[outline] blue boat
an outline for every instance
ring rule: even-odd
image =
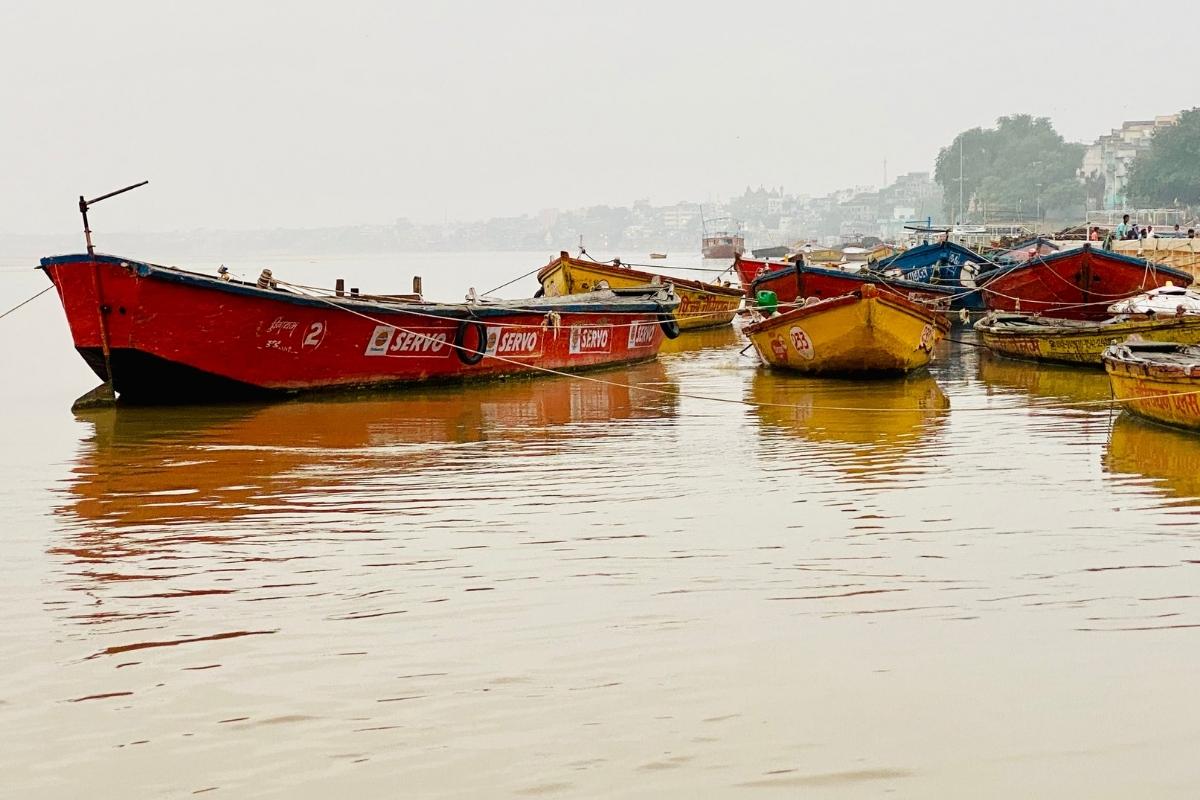
[[[923,244],[874,263],[869,267],[872,271],[884,277],[933,286],[939,289],[952,288],[951,308],[982,311],[985,307],[982,295],[978,290],[976,279],[995,267],[972,250],[951,241]]]

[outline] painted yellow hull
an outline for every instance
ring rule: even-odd
[[[925,366],[929,361],[933,347],[948,332],[949,324],[945,317],[901,298],[879,295],[873,287],[864,286],[859,295],[850,295],[799,308],[748,326],[745,331],[763,361],[773,367],[813,374],[837,374],[904,373]]]
[[[1200,392],[1200,373],[1196,377],[1168,379],[1138,374],[1131,370],[1109,364],[1109,377],[1114,397],[1122,402],[1122,407],[1139,416],[1163,424],[1200,431],[1200,394],[1187,394],[1191,392]]]
[[[1141,417],[1167,425],[1200,431],[1200,347],[1173,348],[1164,345],[1142,347],[1131,341],[1105,350],[1104,361],[1114,398],[1121,402],[1121,407]]]
[[[1103,367],[1102,354],[1111,343],[1124,340],[1132,334],[1149,341],[1172,342],[1183,344],[1200,344],[1200,316],[1130,320],[1113,323],[1074,323],[1067,321],[1042,320],[1041,324],[1013,326],[989,325],[986,319],[977,323],[975,328],[985,346],[997,354],[1010,358],[1097,367]]]
[[[594,264],[561,256],[539,272],[538,276],[546,296],[559,296],[591,291],[603,280],[612,288],[629,288],[643,286],[655,279],[672,282],[675,293],[681,300],[675,315],[681,330],[688,331],[729,325],[741,303],[744,295],[741,289],[670,277],[604,264]]]
[[[1131,256],[1170,266],[1191,273],[1194,283],[1200,276],[1200,239],[1155,239],[1120,241],[1113,242],[1111,249],[1123,255]]]

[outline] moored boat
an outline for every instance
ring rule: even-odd
[[[742,225],[736,220],[727,217],[704,220],[702,213],[702,225],[703,229],[702,244],[702,254],[704,259],[732,259],[742,255],[745,251],[745,241],[740,229]],[[710,224],[715,225],[710,231]]]
[[[747,258],[739,256],[734,259],[732,268],[737,276],[741,286],[748,296],[754,281],[760,277],[777,270],[785,270],[793,264],[790,260],[764,257],[760,258]]]
[[[797,262],[791,265],[761,273],[750,285],[748,297],[756,297],[759,291],[772,291],[780,303],[789,303],[808,298],[826,299],[851,293],[866,283],[883,291],[918,302],[950,308],[959,291],[952,286],[942,286],[896,278],[888,278],[867,270],[849,271],[836,268],[812,266]]]
[[[958,310],[983,311],[984,300],[977,288],[982,276],[990,267],[983,257],[968,248],[950,241],[939,241],[926,243],[875,261],[868,266],[871,271],[889,280],[903,280],[934,287],[938,290],[950,289],[952,293],[951,309]]]
[[[547,297],[551,297],[592,291],[606,284],[610,288],[629,288],[670,282],[679,301],[679,307],[675,313],[681,330],[692,330],[727,325],[732,321],[744,294],[739,288],[689,279],[669,277],[654,273],[639,271],[617,263],[600,263],[571,257],[563,251],[559,256],[539,271],[537,276]]]
[[[1033,313],[1067,319],[1100,320],[1108,316],[1108,306],[1120,299],[1170,284],[1185,286],[1191,282],[1190,274],[1168,266],[1099,249],[1087,244],[1080,248],[1032,258],[1021,263],[1002,267],[986,275],[982,284],[985,302],[988,310]]]
[[[1086,366],[1103,367],[1102,354],[1109,345],[1133,334],[1150,341],[1200,344],[1200,315],[1191,314],[1165,317],[1143,316],[1119,316],[1101,321],[1074,320],[995,312],[976,322],[975,328],[983,342],[990,350],[1005,357]]]
[[[852,294],[813,303],[755,322],[744,329],[763,362],[773,367],[818,374],[898,374],[927,365],[934,346],[948,332],[950,325],[945,316],[926,307],[866,284]]]
[[[1106,348],[1103,358],[1114,398],[1121,402],[1121,406],[1134,414],[1158,423],[1200,431],[1200,347],[1170,343],[1127,342]]]
[[[140,403],[198,402],[323,389],[404,385],[430,381],[459,380],[552,370],[568,371],[654,359],[665,336],[678,330],[673,314],[679,300],[664,286],[525,300],[444,304],[398,297],[320,294],[284,283],[265,271],[257,284],[105,255],[68,255],[41,259],[41,267],[58,290],[77,351],[102,380],[109,381],[121,400]]]

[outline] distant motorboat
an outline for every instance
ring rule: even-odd
[[[654,252],[649,254],[650,259],[663,259],[667,258],[667,254],[665,253]]]

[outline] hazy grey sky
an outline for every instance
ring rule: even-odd
[[[221,227],[244,228],[475,218],[599,204],[723,198],[759,183],[811,194],[881,180],[886,157],[889,175],[931,168],[938,149],[959,131],[1017,111],[1049,116],[1069,139],[1090,141],[1123,120],[1173,112],[1199,103],[1191,48],[1179,27],[1191,28],[1193,4],[1011,0],[1005,3],[937,2],[585,2],[408,3],[367,0],[267,2],[93,0],[72,2],[0,0],[1,232],[62,232],[78,226],[73,200],[149,177],[151,186],[97,208],[94,228],[125,231]]]

